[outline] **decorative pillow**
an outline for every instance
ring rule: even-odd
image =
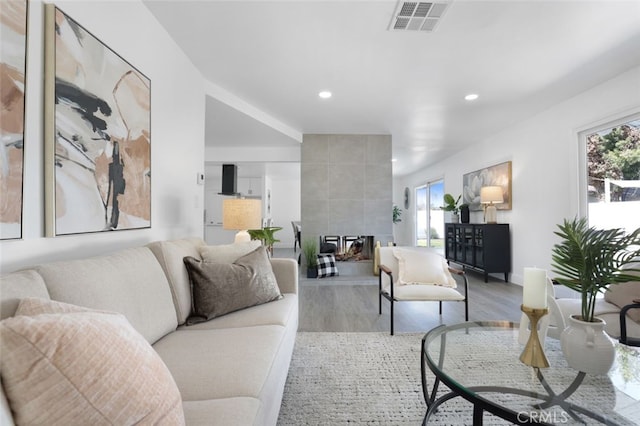
[[[317,254],[317,262],[318,278],[333,276],[337,276],[339,275],[334,254],[333,253],[323,254]]]
[[[241,257],[253,251],[262,244],[259,240],[250,240],[252,241],[225,245],[200,246],[198,249],[201,257],[204,262],[213,263],[232,263]]]
[[[210,320],[216,317],[245,308],[265,303],[282,298],[271,264],[264,247],[260,246],[250,253],[237,259],[234,263],[210,263],[198,260],[192,257],[185,257],[184,262],[188,272],[192,288],[193,313],[187,320],[187,325]]]
[[[454,288],[457,286],[456,282],[448,271],[448,266],[444,257],[427,250],[410,250],[394,248],[393,253],[398,261],[398,268],[399,270],[397,284],[401,285],[424,284],[436,285]]]
[[[181,396],[174,380],[166,366],[142,335],[137,332],[122,314],[95,311],[45,299],[25,299],[20,303],[16,316],[0,321],[0,344],[3,352],[1,360],[1,378],[16,424],[38,424],[57,425],[80,424],[185,424]]]

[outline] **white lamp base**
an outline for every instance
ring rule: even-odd
[[[246,230],[242,230],[236,233],[234,243],[243,243],[250,242],[251,240],[250,234]]]
[[[492,204],[490,204],[486,206],[485,215],[485,222],[488,224],[496,224],[497,222],[497,211],[496,207]]]

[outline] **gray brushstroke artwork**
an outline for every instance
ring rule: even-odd
[[[55,198],[55,235],[143,228],[151,227],[151,187],[150,80],[59,9],[55,8],[55,144],[54,160]]]

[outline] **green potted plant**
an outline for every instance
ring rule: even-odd
[[[396,205],[393,205],[392,218],[393,223],[396,224],[402,221],[401,217],[402,213],[401,209]]]
[[[441,207],[442,210],[447,211],[452,213],[451,222],[456,223],[459,221],[459,215],[458,217],[460,207],[458,203],[459,203],[461,196],[460,194],[456,199],[449,192],[444,195],[444,201],[445,205]]]
[[[265,247],[267,251],[270,255],[273,255],[273,246],[275,242],[280,242],[280,240],[275,238],[274,233],[282,229],[282,227],[265,227],[260,229],[247,230],[252,240],[260,240]]]
[[[317,245],[314,239],[306,239],[303,243],[302,249],[304,256],[306,260],[307,270],[307,278],[317,278]]]
[[[555,281],[581,294],[581,314],[569,317],[568,326],[561,334],[561,345],[569,365],[581,371],[602,374],[607,372],[612,364],[615,351],[612,343],[604,333],[604,321],[594,316],[597,294],[605,292],[609,286],[640,279],[640,269],[632,267],[640,255],[640,228],[627,235],[622,228],[600,229],[589,227],[587,218],[574,218],[563,222],[554,233],[561,238],[560,242],[554,245],[552,252],[552,271],[556,274]]]

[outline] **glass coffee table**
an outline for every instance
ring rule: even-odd
[[[427,333],[422,340],[421,361],[423,394],[428,408],[422,424],[426,424],[433,415],[459,415],[459,412],[448,413],[446,402],[459,396],[473,404],[473,417],[455,421],[467,424],[472,420],[474,425],[482,425],[485,411],[514,424],[588,424],[631,425],[640,424],[640,349],[616,344],[616,362],[608,375],[589,375],[573,369],[567,365],[557,339],[547,338],[544,344],[545,352],[551,367],[542,369],[527,366],[520,362],[519,358],[524,346],[518,342],[519,325],[511,322],[468,322],[449,326],[439,326]],[[442,382],[448,389],[440,388]]]

